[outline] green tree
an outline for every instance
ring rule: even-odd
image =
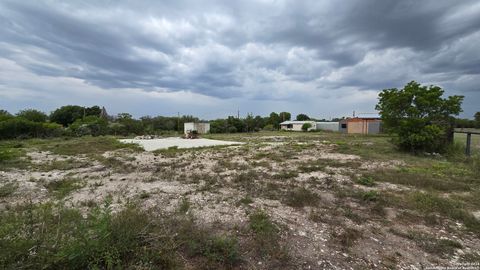
[[[423,86],[413,80],[401,89],[384,89],[379,95],[379,101],[376,108],[380,113],[383,122],[383,126],[386,131],[398,135],[394,141],[401,149],[413,152],[419,152],[423,151],[432,152],[443,152],[446,146],[450,143],[454,120],[452,116],[457,115],[462,111],[461,104],[463,100],[463,96],[450,96],[446,99],[442,98],[444,90],[437,86]]]
[[[63,106],[59,108],[52,112],[50,116],[50,120],[51,122],[55,122],[62,125],[66,127],[74,122],[78,119],[82,118],[85,114],[85,108],[80,106],[74,105],[66,105],[68,106]]]
[[[283,122],[283,121],[287,121],[291,120],[291,113],[287,112],[281,112],[279,115],[280,120]]]
[[[69,126],[69,130],[71,130],[75,136],[79,136],[90,135],[95,136],[106,135],[108,132],[108,121],[98,116],[86,116],[86,118],[78,119],[73,123]]]
[[[475,121],[476,123],[476,127],[479,128],[480,128],[480,112],[476,112],[474,116]]]
[[[85,107],[85,115],[88,116],[93,116],[100,117],[101,112],[101,108],[99,106],[95,105],[96,106],[89,107]]]
[[[310,120],[310,117],[308,115],[304,114],[300,114],[296,116],[296,120],[299,121],[305,121]]]
[[[312,124],[310,123],[304,123],[302,126],[302,130],[306,132],[307,131],[312,127]]]
[[[8,111],[0,109],[0,121],[3,121],[13,118],[13,117]]]
[[[48,118],[48,116],[44,113],[38,110],[32,109],[26,109],[16,113],[17,117],[20,117],[29,120],[33,122],[46,122]]]
[[[269,117],[268,122],[268,124],[271,124],[275,129],[279,129],[280,124],[281,120],[281,119],[278,113],[272,112]]]

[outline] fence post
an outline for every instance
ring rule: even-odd
[[[470,148],[471,146],[471,135],[472,135],[471,133],[467,133],[466,146],[465,153],[467,157],[468,155],[468,158],[471,154]]]

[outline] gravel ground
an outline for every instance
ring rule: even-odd
[[[147,151],[153,151],[159,149],[165,149],[170,147],[187,148],[204,147],[208,146],[225,145],[237,145],[244,144],[240,142],[226,141],[206,139],[186,139],[175,137],[169,137],[171,138],[155,139],[123,139],[119,141],[126,143],[135,143],[140,145]]]

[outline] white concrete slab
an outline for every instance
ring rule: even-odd
[[[204,147],[208,146],[227,145],[239,145],[244,143],[239,142],[227,141],[216,140],[206,139],[186,139],[175,137],[168,137],[170,138],[154,139],[121,139],[120,141],[124,143],[134,143],[138,144],[143,147],[147,151],[152,151],[160,149],[166,149],[170,147],[187,148]]]

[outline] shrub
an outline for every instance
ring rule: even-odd
[[[304,123],[302,126],[302,131],[307,131],[313,126],[309,123]]]
[[[69,126],[69,130],[71,130],[74,135],[79,136],[91,135],[94,136],[106,135],[108,132],[108,121],[102,118],[94,116],[88,116],[83,119],[78,119],[73,123]]]
[[[362,193],[362,199],[365,201],[377,201],[379,199],[379,195],[378,192],[371,190],[373,191],[369,191]]]
[[[275,260],[280,261],[280,264],[284,267],[287,262],[288,258],[288,253],[286,249],[280,242],[280,230],[278,226],[271,220],[270,216],[261,210],[257,210],[249,216],[249,226],[250,230],[254,233],[254,249],[256,249],[260,256],[265,257],[269,257]],[[272,268],[278,268],[273,266],[272,266]]]
[[[286,204],[293,207],[298,207],[300,208],[306,206],[315,206],[319,202],[319,198],[318,195],[305,188],[302,187],[294,190],[288,193],[286,197]]]
[[[33,122],[46,122],[48,118],[46,114],[40,111],[33,109],[25,109],[27,110],[23,110],[17,113],[17,117],[20,117]]]
[[[375,182],[373,178],[371,177],[362,177],[356,181],[358,182],[356,183],[366,186],[371,187],[375,185]]]
[[[41,123],[35,122],[19,117],[14,117],[0,122],[0,139],[26,138],[37,137],[51,137],[60,136],[63,131],[61,126],[57,124],[51,123]]]
[[[275,129],[273,125],[272,124],[268,124],[264,126],[263,129],[263,130],[268,131],[274,131]]]

